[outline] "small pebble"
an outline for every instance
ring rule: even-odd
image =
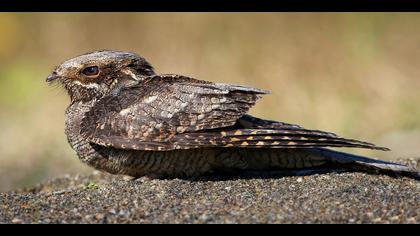
[[[15,224],[22,224],[23,222],[24,221],[18,218],[14,218],[13,220],[12,218],[12,223]]]
[[[100,213],[99,213],[95,215],[95,217],[97,220],[101,220],[104,219],[105,215]]]

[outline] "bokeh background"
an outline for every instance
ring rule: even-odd
[[[64,111],[69,102],[66,93],[61,89],[48,86],[44,81],[54,66],[69,58],[92,50],[111,49],[134,51],[144,56],[154,65],[159,73],[178,73],[206,80],[247,85],[271,90],[272,94],[261,100],[251,113],[266,118],[301,124],[306,127],[331,131],[347,137],[365,140],[392,148],[391,152],[351,150],[355,153],[369,155],[383,159],[420,158],[420,26],[420,14],[396,13],[47,13],[0,13],[0,192],[31,185],[52,177],[93,171],[81,164],[67,143],[64,133]]]

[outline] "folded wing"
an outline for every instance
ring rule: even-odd
[[[185,147],[180,146],[176,147],[173,143],[173,138],[179,134],[229,127],[235,124],[239,118],[243,116],[262,94],[268,93],[267,91],[240,86],[208,82],[177,75],[157,75],[145,79],[135,86],[124,88],[115,95],[110,95],[101,99],[86,115],[82,122],[81,134],[94,143],[117,148],[145,150],[168,150]]]
[[[297,125],[260,119],[246,114],[261,95],[267,93],[267,91],[241,86],[213,83],[176,75],[156,75],[141,81],[138,85],[122,89],[117,95],[111,95],[100,100],[82,121],[82,134],[93,143],[120,149],[145,150],[167,150],[209,147],[266,148],[301,148],[324,147],[351,147],[384,150],[389,150],[366,142],[340,137],[332,133],[306,129]]]

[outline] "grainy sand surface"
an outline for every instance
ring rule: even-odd
[[[420,181],[409,177],[400,177],[353,172],[335,172],[293,176],[268,175],[264,176],[218,177],[195,179],[183,179],[161,180],[142,178],[135,180],[95,172],[90,176],[68,176],[43,183],[33,188],[5,193],[0,193],[0,223],[420,223]],[[419,160],[406,162],[419,168]]]

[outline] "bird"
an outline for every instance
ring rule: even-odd
[[[386,151],[390,149],[362,141],[340,137],[333,133],[324,131],[307,129],[295,124],[258,118],[247,113],[250,108],[269,91],[245,86],[199,80],[186,76],[174,74],[156,74],[153,66],[144,57],[132,52],[109,50],[100,50],[83,54],[70,59],[57,66],[46,79],[48,83],[61,85],[67,92],[70,98],[70,104],[65,111],[65,132],[68,142],[82,162],[98,170],[117,175],[125,175],[134,177],[167,178],[196,177],[215,174],[232,173],[261,172],[339,168],[376,172],[409,173],[415,171],[406,165],[360,156],[330,149],[339,147],[362,148]]]

